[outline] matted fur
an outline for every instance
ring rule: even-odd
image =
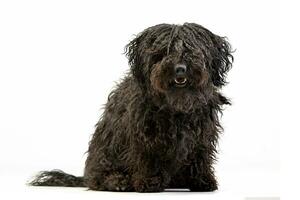
[[[219,123],[218,115],[221,111],[224,104],[230,103],[220,92],[221,87],[226,83],[225,79],[233,60],[229,43],[222,37],[218,36],[201,26],[193,23],[186,23],[182,25],[162,24],[147,28],[125,47],[131,70],[110,94],[103,114],[97,125],[89,146],[84,175],[83,177],[75,177],[60,171],[43,172],[30,184],[34,185],[65,186],[85,186],[93,190],[156,192],[162,191],[166,188],[188,188],[192,191],[212,191],[217,189],[217,183],[214,173],[213,164],[216,158],[216,147],[219,134],[222,129]],[[178,87],[174,82],[174,65],[184,63],[187,67],[187,84],[183,87]]]

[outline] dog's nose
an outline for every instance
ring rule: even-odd
[[[175,67],[175,71],[176,75],[184,75],[186,72],[186,67],[187,69],[186,65],[182,64],[177,64]]]

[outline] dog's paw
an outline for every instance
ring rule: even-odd
[[[115,173],[107,176],[105,181],[104,186],[105,186],[107,190],[112,191],[131,191],[130,180],[129,182],[129,177],[128,175],[124,175],[119,173]]]
[[[162,186],[162,179],[160,177],[156,176],[155,177],[147,178],[134,181],[134,188],[136,192],[160,192],[164,190],[164,188]]]
[[[206,180],[202,180],[199,182],[194,182],[190,187],[190,191],[201,192],[210,192],[214,191],[218,189],[218,186],[216,180],[212,179],[204,179]]]

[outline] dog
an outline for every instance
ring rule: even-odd
[[[213,166],[216,160],[218,138],[222,130],[219,120],[219,114],[223,111],[223,106],[231,102],[219,91],[226,83],[227,72],[231,69],[233,61],[231,46],[225,37],[220,37],[202,26],[194,23],[184,23],[183,25],[161,24],[150,27],[138,34],[125,48],[125,53],[129,60],[130,70],[110,94],[101,118],[96,125],[96,129],[89,144],[88,153],[83,177],[77,177],[58,170],[41,172],[30,184],[34,186],[54,186],[87,187],[92,190],[111,191],[160,192],[167,188],[187,188],[191,191],[212,191],[217,190],[218,186]]]

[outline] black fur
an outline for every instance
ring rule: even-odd
[[[74,178],[74,176],[58,171],[44,172],[33,181],[31,185],[68,186],[86,186],[93,190],[156,192],[162,191],[166,188],[188,188],[193,191],[212,191],[217,189],[217,183],[214,173],[213,164],[216,158],[216,146],[221,128],[217,114],[222,111],[222,105],[229,104],[229,100],[220,93],[221,87],[225,85],[226,75],[230,68],[233,60],[229,43],[222,37],[218,36],[201,26],[193,23],[186,23],[182,25],[161,24],[148,28],[139,34],[126,47],[126,53],[128,57],[131,70],[110,94],[103,114],[96,126],[96,130],[89,145],[88,156],[83,177]],[[186,77],[187,81],[183,88],[174,81],[174,67],[177,63],[187,65]]]

